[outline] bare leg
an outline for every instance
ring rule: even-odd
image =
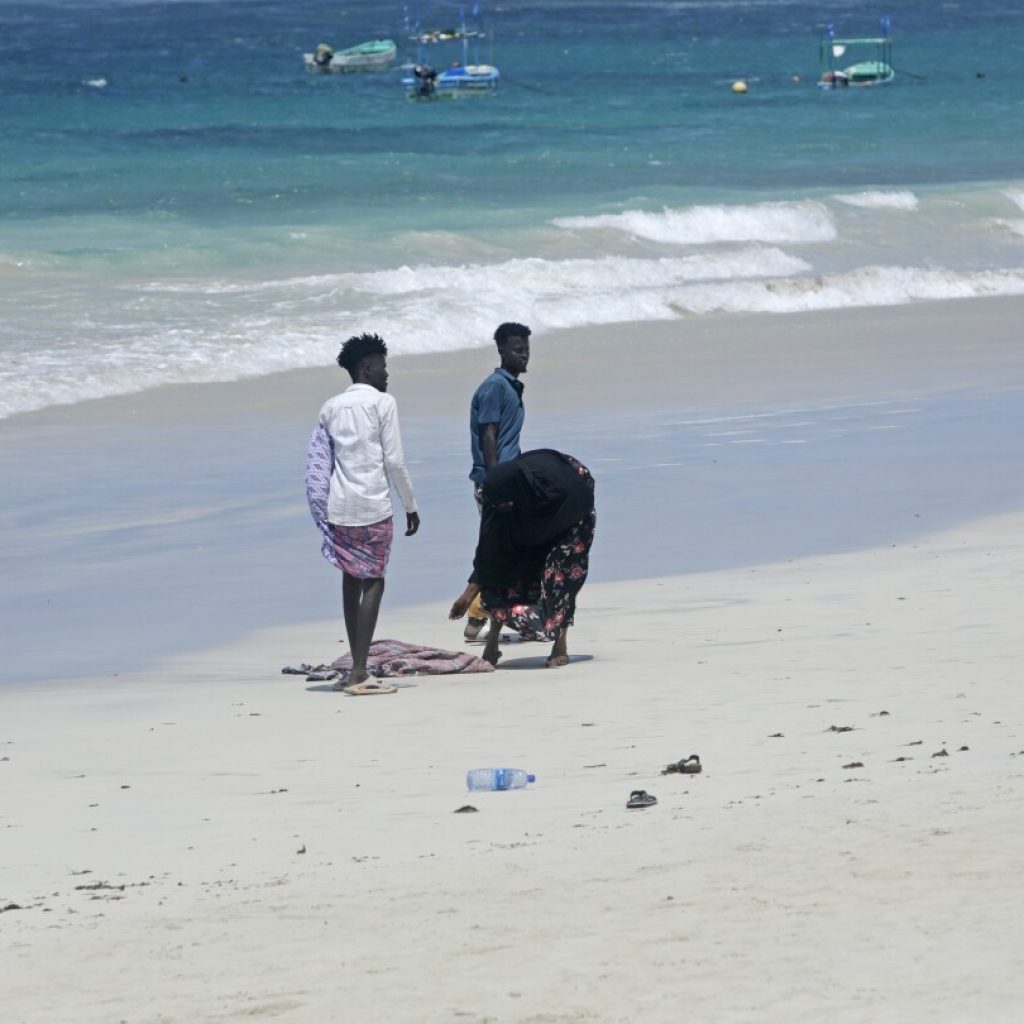
[[[356,630],[359,608],[362,596],[362,580],[345,573],[343,577],[343,609],[346,633],[350,651],[354,649],[355,645]]]
[[[369,650],[377,622],[380,605],[384,590],[384,578],[372,578],[354,581],[360,585],[360,597],[354,625],[354,634],[351,645],[353,662],[349,677],[350,684],[365,681],[369,676],[366,665]],[[346,605],[346,622],[348,622],[348,609]]]
[[[490,627],[487,635],[484,649],[481,655],[483,659],[493,665],[496,665],[501,657],[501,653],[499,649],[501,628],[501,624],[494,616],[490,616]]]
[[[567,649],[567,635],[568,627],[564,627],[555,642],[550,654],[545,664],[546,668],[560,667],[569,663],[569,657]]]

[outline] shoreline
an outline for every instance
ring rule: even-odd
[[[729,313],[684,317],[671,321],[626,322],[556,330],[533,338],[533,376],[528,377],[532,389],[541,372],[559,376],[558,394],[575,408],[593,402],[595,394],[566,371],[577,360],[591,358],[595,348],[602,359],[639,340],[640,367],[648,374],[655,405],[677,400],[703,408],[732,407],[734,403],[800,401],[897,392],[901,389],[937,391],[990,385],[1007,375],[1024,382],[1024,356],[1011,348],[999,353],[988,338],[972,336],[971,327],[983,319],[999,338],[1010,337],[1024,308],[1024,296],[994,296],[915,302],[898,305],[780,313]],[[16,436],[54,424],[87,428],[125,419],[172,418],[186,407],[220,405],[230,412],[255,407],[275,417],[292,412],[296,401],[316,404],[317,397],[332,394],[344,380],[332,361],[337,352],[325,351],[325,366],[290,369],[253,377],[220,381],[163,384],[142,391],[96,398],[20,413],[0,419],[0,436],[9,431]],[[429,416],[437,412],[423,392],[404,385],[402,370],[421,384],[443,377],[461,376],[470,394],[478,376],[493,367],[493,343],[488,339],[476,348],[393,356],[392,389],[406,414]],[[745,379],[739,397],[732,378],[736,359],[750,361],[758,377]],[[827,344],[837,324],[844,336],[857,336],[860,350],[845,350]],[[665,357],[691,360],[692,374],[664,370]],[[800,381],[777,376],[780,362],[786,368],[798,363],[807,376]],[[615,382],[602,380],[597,397],[606,399]],[[549,382],[537,382],[545,399],[555,390]],[[696,387],[691,378],[701,373],[712,386]],[[893,331],[912,332],[894,339]]]
[[[523,447],[561,447],[588,464],[598,480],[598,535],[592,569],[593,582],[709,570],[890,543],[1024,505],[1024,466],[1014,438],[1024,431],[1024,351],[1017,341],[1021,300],[995,300],[777,318],[748,316],[562,334],[534,340]],[[54,409],[0,422],[0,467],[11,484],[0,528],[1,614],[21,641],[0,672],[3,682],[122,673],[181,650],[202,650],[255,629],[322,618],[338,606],[338,582],[320,556],[301,491],[305,443],[321,401],[346,384],[341,370],[326,368],[222,385],[188,385]],[[466,480],[466,407],[472,390],[494,365],[491,349],[395,360],[392,375],[411,470],[425,521],[418,538],[396,541],[380,628],[395,610],[457,593],[468,571],[476,522]]]

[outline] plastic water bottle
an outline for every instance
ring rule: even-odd
[[[480,768],[468,771],[466,778],[467,788],[471,791],[483,791],[504,790],[524,787],[528,784],[536,781],[535,775],[529,774],[522,769],[506,768]]]

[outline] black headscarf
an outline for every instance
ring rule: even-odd
[[[521,581],[541,571],[547,553],[556,541],[594,510],[594,494],[590,480],[580,474],[575,464],[559,451],[543,449],[528,452],[511,461],[497,465],[489,471],[482,487],[483,507],[479,541],[474,562],[474,575],[482,587],[495,587]]]

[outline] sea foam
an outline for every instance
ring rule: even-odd
[[[644,288],[683,281],[776,276],[810,270],[810,264],[775,247],[748,246],[740,249],[697,255],[651,259],[617,256],[556,260],[535,257],[515,259],[493,264],[437,265],[407,265],[387,270],[307,276],[249,283],[208,281],[197,285],[152,283],[146,287],[150,291],[189,290],[211,295],[271,291],[297,294],[350,292],[381,296],[397,296],[437,290],[461,290],[483,296],[496,290],[538,296],[621,287]]]
[[[919,301],[957,299],[1024,294],[1024,270],[961,272],[939,269],[891,266],[869,266],[838,275],[749,282],[709,283],[700,287],[689,287],[679,290],[673,298],[673,307],[679,312],[699,315],[722,312],[750,312],[783,313],[813,310],[896,305]]]
[[[915,211],[919,205],[918,197],[911,191],[864,191],[856,193],[835,195],[833,199],[850,206],[871,209],[892,209],[908,211]]]
[[[1020,188],[1008,188],[1002,193],[1015,205],[1022,211],[1024,211],[1024,189]]]
[[[620,231],[644,240],[673,245],[702,245],[726,242],[814,243],[834,240],[837,229],[831,214],[825,206],[813,200],[792,202],[770,202],[747,205],[699,205],[656,212],[633,210],[615,214],[555,218],[552,222],[555,226],[569,230],[609,230]]]
[[[869,266],[827,275],[813,275],[807,262],[774,247],[747,246],[734,250],[655,259],[620,257],[562,260],[518,259],[496,264],[403,267],[360,274],[337,274],[259,282],[151,283],[144,292],[126,289],[103,316],[78,317],[78,304],[69,305],[68,322],[47,320],[48,344],[35,343],[11,352],[0,370],[0,416],[83,399],[140,391],[165,383],[226,381],[299,367],[330,364],[342,337],[365,330],[381,332],[394,355],[446,351],[488,346],[495,324],[512,318],[530,324],[536,336],[559,328],[663,320],[719,313],[781,313],[862,306],[887,306],[916,301],[1024,294],[1024,269],[965,271],[907,266]]]

